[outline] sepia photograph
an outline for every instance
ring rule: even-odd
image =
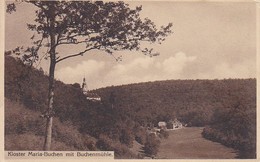
[[[5,158],[66,158],[127,159],[243,159],[256,159],[257,124],[257,21],[257,3],[253,1],[114,1],[75,1],[5,0],[4,22],[5,26],[4,49],[4,142]]]

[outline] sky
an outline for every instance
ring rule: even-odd
[[[69,84],[77,83],[81,84],[84,76],[90,89],[94,89],[109,86],[160,80],[183,79],[217,79],[240,78],[256,78],[256,8],[255,3],[251,2],[188,2],[156,1],[144,2],[130,1],[130,7],[133,7],[142,5],[141,18],[149,17],[157,26],[166,25],[171,22],[173,23],[173,32],[161,45],[153,44],[152,46],[160,55],[152,58],[135,51],[123,51],[115,52],[115,56],[122,56],[122,61],[117,61],[112,57],[104,52],[95,50],[90,52],[83,56],[64,61],[57,64],[55,78]],[[6,14],[5,29],[5,49],[9,50],[17,46],[30,44],[30,37],[34,34],[26,29],[26,24],[34,21],[34,8],[26,4],[18,4],[16,13],[10,14]],[[74,52],[81,49],[78,45],[77,47],[66,47],[59,49],[60,53],[70,52]],[[38,66],[48,72],[48,61],[43,60]]]

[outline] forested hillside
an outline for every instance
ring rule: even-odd
[[[155,124],[159,121],[172,119],[176,117],[183,122],[188,124],[188,126],[203,126],[211,124],[213,114],[217,111],[232,107],[237,104],[252,112],[254,115],[256,107],[256,79],[228,79],[226,80],[173,80],[152,82],[112,87],[102,88],[95,91],[100,94],[103,99],[108,101],[111,100],[111,95],[114,99],[114,108],[124,112],[125,114],[139,123],[145,125],[151,123]]]
[[[229,147],[232,147],[240,151],[239,158],[256,158],[256,79],[227,79],[225,80],[173,80],[152,82],[113,87],[109,87],[97,90],[95,91],[100,94],[104,100],[111,100],[112,95],[114,108],[140,125],[145,126],[155,125],[156,127],[159,121],[168,121],[172,119],[177,118],[183,123],[189,126],[206,126],[203,132],[203,136],[208,139],[221,143]]]
[[[154,146],[158,145],[150,142],[154,141],[158,143],[158,139],[148,136],[146,132],[146,128],[153,125],[156,126],[159,121],[167,121],[176,118],[188,126],[206,126],[203,135],[208,139],[217,141],[240,150],[247,153],[244,155],[241,154],[241,158],[255,158],[256,124],[256,79],[227,79],[225,80],[173,80],[152,82],[102,88],[93,91],[103,98],[101,102],[96,102],[88,101],[81,91],[79,83],[69,85],[65,84],[60,81],[56,81],[55,86],[55,93],[54,104],[56,121],[54,121],[54,141],[60,142],[59,148],[53,148],[51,149],[69,150],[114,150],[117,158],[142,158],[141,156],[129,150],[135,140],[144,145],[147,150]],[[48,78],[43,72],[22,64],[22,62],[9,56],[5,56],[5,65],[5,149],[10,150],[17,150],[16,145],[11,143],[14,141],[19,142],[17,137],[28,138],[34,137],[32,142],[42,141],[44,126],[44,119],[39,116],[46,110],[47,103]],[[29,147],[26,142],[18,149],[25,150],[31,149],[38,150],[41,148]],[[155,154],[154,150],[149,150]],[[31,142],[30,146],[34,146]]]
[[[97,103],[86,100],[86,97],[83,95],[79,84],[67,85],[59,81],[55,81],[55,99],[54,104],[55,110],[54,114],[53,141],[52,150],[114,150],[116,158],[138,158],[138,155],[131,152],[127,146],[134,141],[134,135],[131,133],[129,139],[127,132],[133,130],[126,129],[127,122],[126,122],[114,117],[115,112],[109,110],[109,107],[104,103]],[[25,65],[19,60],[9,56],[5,56],[5,141],[5,150],[42,150],[44,138],[45,124],[45,119],[40,116],[46,111],[47,103],[48,79],[44,72]],[[119,138],[112,138],[112,132]],[[117,129],[119,132],[113,132]]]
[[[111,100],[111,95],[114,102],[114,108],[134,121],[143,126],[151,125],[157,125],[158,121],[167,121],[171,119],[177,118],[188,126],[206,126],[203,132],[203,136],[208,139],[219,142],[227,146],[240,150],[240,154],[239,158],[256,158],[256,79],[227,79],[225,80],[173,80],[152,82],[113,87],[109,87],[97,90],[95,91],[100,94],[104,100]]]

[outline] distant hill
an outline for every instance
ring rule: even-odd
[[[155,124],[161,120],[169,120],[175,118],[177,118],[183,122],[195,126],[204,126],[210,124],[211,118],[214,112],[218,109],[223,109],[237,102],[243,101],[244,103],[250,110],[255,111],[256,107],[256,79],[226,79],[224,80],[172,80],[151,82],[118,86],[114,86],[95,90],[95,92],[99,94],[104,101],[109,102],[111,94],[114,96],[114,108],[117,109],[140,123],[147,124],[151,122]]]

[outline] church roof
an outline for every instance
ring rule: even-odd
[[[97,94],[92,92],[88,92],[86,96],[89,97],[95,98],[99,98],[101,97]]]

